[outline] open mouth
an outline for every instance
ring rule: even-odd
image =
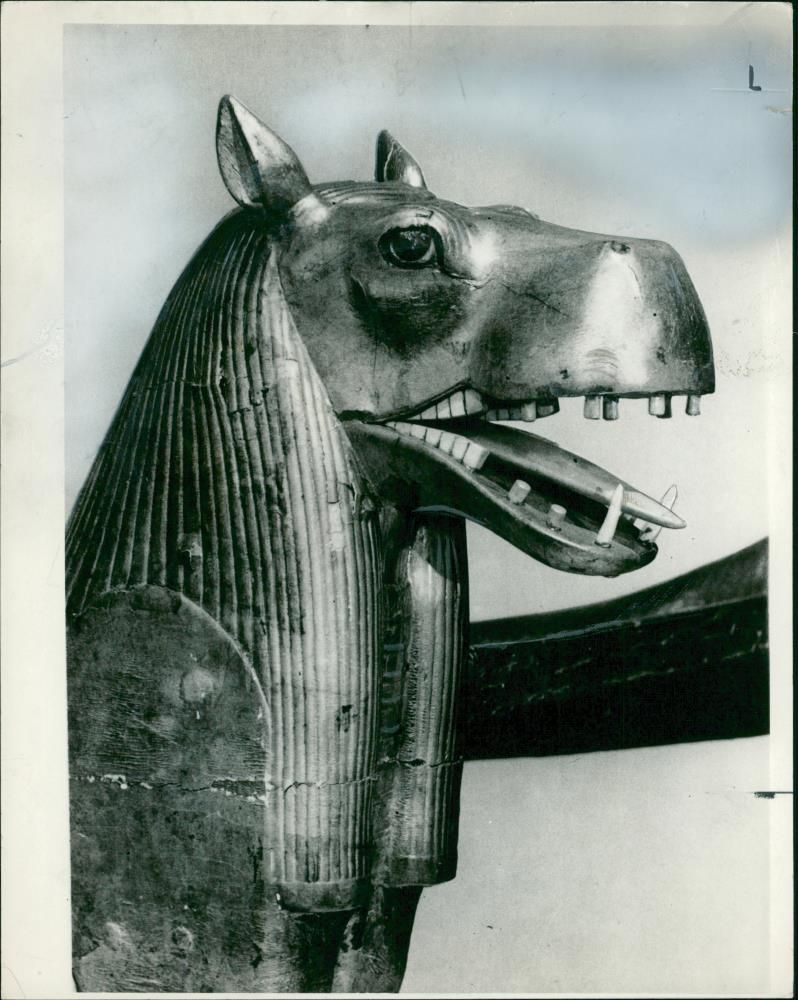
[[[506,425],[501,421],[533,421],[558,411],[556,399],[509,403],[484,398],[473,389],[459,389],[413,413],[379,423],[348,420],[344,425],[379,490],[420,512],[440,512],[464,517],[490,529],[529,555],[557,569],[589,575],[614,576],[647,565],[658,553],[654,540],[662,528],[681,529],[686,523],[672,510],[677,494],[674,486],[659,502],[611,473],[537,435]],[[617,418],[618,398],[589,396],[585,402],[585,415]],[[670,397],[649,396],[649,410],[656,416],[670,416]],[[688,397],[687,413],[698,413],[697,397]]]

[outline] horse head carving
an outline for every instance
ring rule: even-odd
[[[688,414],[714,386],[711,347],[702,307],[679,256],[665,244],[562,229],[512,205],[468,209],[433,196],[415,159],[385,131],[377,141],[376,181],[313,185],[289,146],[231,97],[220,104],[216,146],[223,180],[240,207],[219,223],[180,277],[158,319],[69,521],[67,581],[75,978],[83,990],[345,991],[398,989],[420,888],[455,875],[459,769],[455,734],[457,691],[466,639],[467,583],[464,519],[473,519],[553,568],[612,577],[652,561],[659,527],[681,528],[679,515],[618,477],[516,426],[556,414],[560,396],[585,396],[585,416],[615,420],[623,397],[648,397],[652,414],[667,418],[674,397],[685,396]]]

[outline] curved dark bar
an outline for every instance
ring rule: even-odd
[[[614,601],[561,612],[477,623],[471,625],[471,648],[464,681],[460,750],[467,759],[540,756],[763,735],[769,732],[769,671],[767,597],[767,539],[738,552],[663,584]]]

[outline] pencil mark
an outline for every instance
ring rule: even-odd
[[[8,367],[21,361],[28,357],[38,349],[40,345],[36,345],[18,355],[1,362],[0,363],[0,368]]]
[[[37,342],[29,348],[19,354],[0,362],[0,368],[9,367],[25,359],[38,351],[43,351],[48,359],[58,356],[60,352],[59,341],[62,331],[60,327],[51,325],[44,328],[39,335]]]
[[[748,82],[747,87],[736,87],[728,88],[722,87],[710,88],[715,92],[727,92],[746,93],[753,92],[757,93],[761,92],[768,93],[786,93],[786,89],[774,88],[764,88],[760,85],[754,83],[755,75],[754,67],[750,61],[748,64]]]
[[[467,99],[460,70],[458,61],[456,56],[453,56],[454,65],[459,85],[460,91],[464,101]]]
[[[19,980],[9,965],[4,964],[3,969],[14,982],[15,983],[21,997],[25,998],[26,995]]]
[[[734,24],[746,17],[754,6],[754,3],[750,2],[744,5],[743,7],[738,9],[722,22],[723,26]]]

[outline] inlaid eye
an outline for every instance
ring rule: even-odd
[[[427,266],[436,263],[438,258],[437,234],[430,227],[409,227],[390,230],[380,240],[380,250],[387,261],[397,266],[408,268],[415,268]]]

